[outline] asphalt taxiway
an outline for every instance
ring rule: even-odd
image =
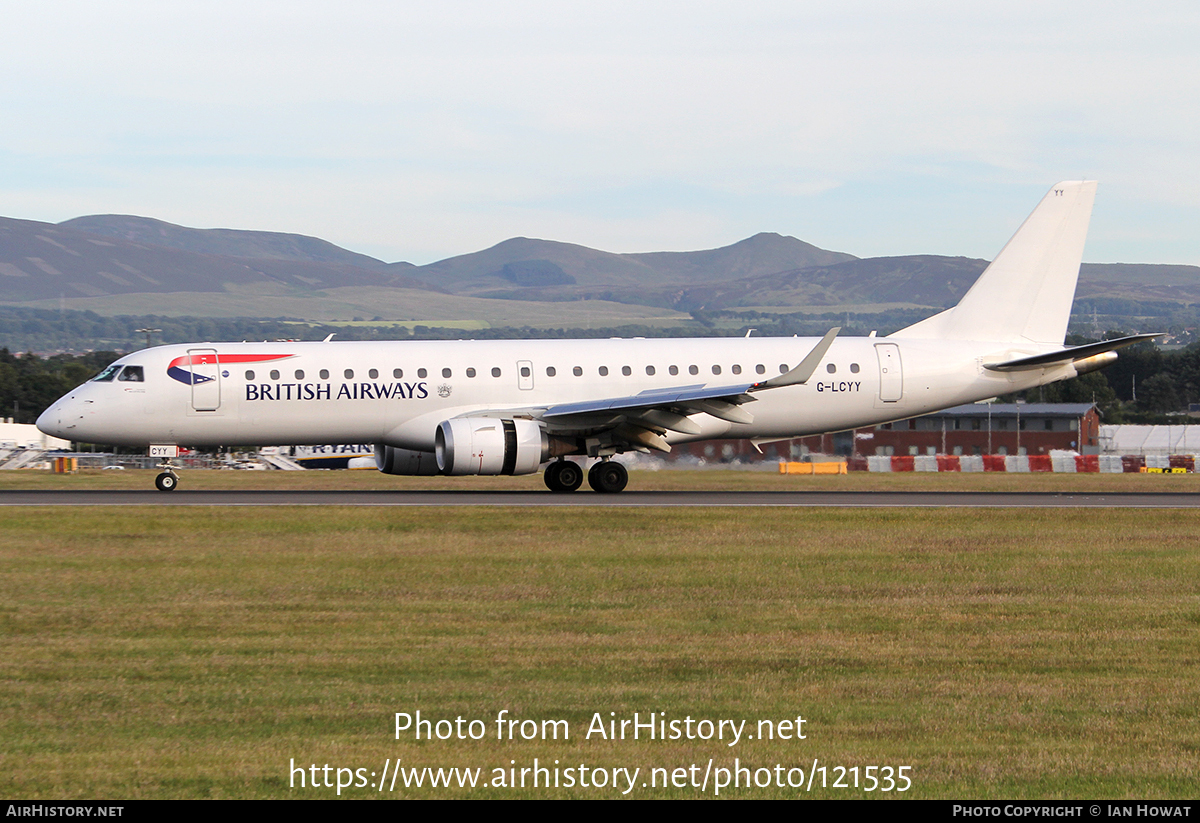
[[[560,495],[544,491],[308,491],[186,491],[160,492],[153,490],[38,490],[0,492],[0,506],[390,506],[655,507],[797,507],[850,508],[858,507],[1069,508],[1200,508],[1200,494],[1161,492],[1107,493],[1021,492],[769,491],[628,491],[618,494],[600,494],[584,491]]]

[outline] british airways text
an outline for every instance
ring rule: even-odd
[[[391,383],[363,383],[341,383],[335,392],[332,383],[270,383],[246,384],[246,401],[271,400],[354,400],[423,399],[429,397],[428,384],[424,382],[412,383],[397,382]]]

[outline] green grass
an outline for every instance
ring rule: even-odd
[[[62,308],[92,311],[105,316],[139,314],[185,316],[200,306],[208,317],[299,317],[311,321],[344,322],[354,317],[381,317],[430,326],[440,325],[454,327],[469,320],[478,327],[524,326],[551,328],[604,328],[627,324],[643,324],[673,327],[690,320],[690,315],[668,309],[598,300],[558,302],[544,302],[488,299],[411,289],[362,287],[342,287],[313,292],[301,292],[284,289],[269,294],[258,288],[234,292],[148,293],[6,303],[37,308]]]
[[[516,767],[533,763],[671,769],[696,763],[812,766],[910,765],[914,785],[906,796],[923,798],[1194,797],[1200,757],[1200,574],[1195,540],[1200,512],[1115,510],[620,510],[286,508],[268,509],[0,509],[0,750],[5,796],[55,798],[222,797],[329,797],[335,790],[289,788],[288,762],[380,770],[388,757],[417,766]],[[593,713],[626,715],[664,710],[670,718],[807,719],[804,741],[722,743],[582,739]],[[563,719],[572,725],[569,741],[494,741],[433,741],[393,740],[393,712],[418,710],[431,717]],[[613,789],[454,789],[384,792],[383,796],[619,796]],[[642,789],[630,796],[698,797],[695,788]],[[793,789],[728,790],[735,797],[795,796]],[[858,797],[863,791],[825,789],[814,796]],[[373,788],[343,794],[377,798]]]

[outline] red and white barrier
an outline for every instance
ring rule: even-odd
[[[1027,473],[1139,473],[1147,470],[1195,472],[1198,461],[1196,455],[1081,455],[1065,452],[1057,452],[1047,455],[874,455],[849,460],[850,471],[889,472],[1004,472]]]

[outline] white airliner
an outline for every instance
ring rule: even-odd
[[[763,442],[885,423],[1073,377],[1115,361],[1116,349],[1157,335],[1141,335],[1065,349],[1064,340],[1096,186],[1092,180],[1056,184],[956,306],[886,337],[840,338],[836,327],[820,338],[211,343],[162,346],[129,354],[57,401],[36,422],[42,432],[74,441],[145,447],[164,460],[156,487],[172,491],[179,481],[170,460],[181,446],[374,443],[378,470],[396,475],[507,475],[535,473],[546,462],[545,483],[552,491],[574,491],[583,482],[583,468],[568,455],[596,458],[586,478],[597,492],[620,492],[627,485],[628,473],[612,456],[628,451],[668,451],[673,443],[719,438],[748,438]]]

